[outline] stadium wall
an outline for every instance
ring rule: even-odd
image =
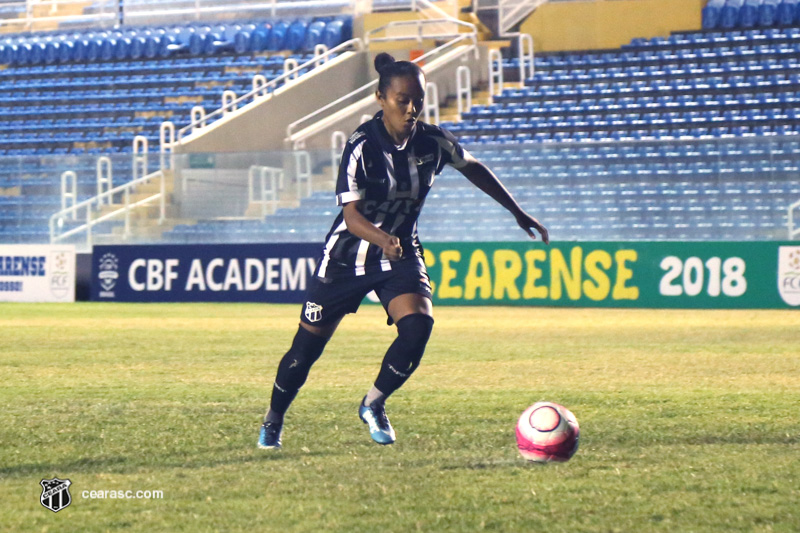
[[[649,38],[657,36],[667,36],[674,31],[692,31],[701,29],[701,12],[705,0],[616,0],[612,1],[585,1],[551,2],[543,5],[521,24],[520,31],[532,35],[536,52],[617,48],[630,42],[632,38]]]

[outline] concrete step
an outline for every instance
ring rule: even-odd
[[[476,26],[479,41],[490,41],[493,37],[493,33],[478,17],[474,12],[463,12],[464,7],[462,5],[462,10],[459,14],[458,19],[464,22],[470,23]],[[469,8],[470,0],[466,0]],[[461,0],[459,4],[464,3]]]
[[[440,106],[440,122],[458,122],[462,119],[458,113],[457,97],[453,96],[448,96],[444,106]],[[488,88],[484,89],[473,90],[471,97],[471,102],[472,106],[485,106],[490,105],[491,100]],[[504,89],[521,87],[523,84],[516,82],[504,82]]]

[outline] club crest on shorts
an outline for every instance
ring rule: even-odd
[[[57,478],[51,479],[44,479],[39,482],[43,490],[40,499],[41,504],[46,508],[54,512],[57,512],[69,506],[72,500],[69,490],[71,483],[69,479],[64,480]]]
[[[312,302],[307,302],[305,308],[305,317],[311,322],[316,322],[322,319],[322,312],[323,308],[322,306]]]

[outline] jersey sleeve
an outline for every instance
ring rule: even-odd
[[[442,128],[438,128],[433,137],[439,145],[442,155],[439,165],[436,170],[436,174],[440,174],[446,164],[458,169],[462,168],[470,162],[475,160],[473,156],[458,143],[458,141],[452,133]]]
[[[345,145],[343,152],[338,174],[336,189],[336,197],[337,205],[342,206],[348,203],[362,199],[365,192],[365,179],[363,151],[366,140],[366,136],[363,132],[357,131],[348,141]]]

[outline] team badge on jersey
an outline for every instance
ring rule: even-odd
[[[428,155],[421,157],[415,157],[415,165],[420,166],[433,161],[434,159],[434,154],[428,154]]]
[[[311,322],[316,322],[322,319],[322,313],[323,307],[315,303],[311,302],[307,302],[305,309],[305,317]]]
[[[44,479],[39,482],[43,490],[40,499],[41,504],[46,508],[54,512],[57,512],[69,506],[72,500],[69,490],[71,483],[69,479],[63,480],[55,478],[53,479]]]

